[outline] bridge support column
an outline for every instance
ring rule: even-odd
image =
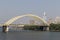
[[[3,25],[2,28],[2,32],[8,32],[8,26]]]
[[[49,27],[48,26],[46,30],[49,31]]]

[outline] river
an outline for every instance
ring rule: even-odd
[[[15,31],[14,32],[12,31],[6,33],[0,32],[0,40],[60,40],[60,32],[49,32],[45,31],[47,32],[39,31],[17,31],[19,32]]]

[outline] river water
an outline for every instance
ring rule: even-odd
[[[49,32],[45,31],[47,32],[37,31],[18,31],[20,32],[14,31],[15,32],[11,31],[6,33],[0,32],[0,40],[60,40],[60,32]]]

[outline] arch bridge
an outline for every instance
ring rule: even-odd
[[[27,16],[35,18],[37,20],[38,20],[42,21],[45,25],[49,26],[49,24],[42,18],[38,16],[31,14],[27,14],[25,15],[17,16],[13,18],[12,18],[6,22],[4,23],[3,27],[3,31],[7,31],[8,29],[8,27],[6,26],[8,26],[14,22],[15,21],[19,19]]]

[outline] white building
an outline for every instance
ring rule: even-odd
[[[56,17],[55,19],[55,23],[58,24],[60,24],[60,17]]]

